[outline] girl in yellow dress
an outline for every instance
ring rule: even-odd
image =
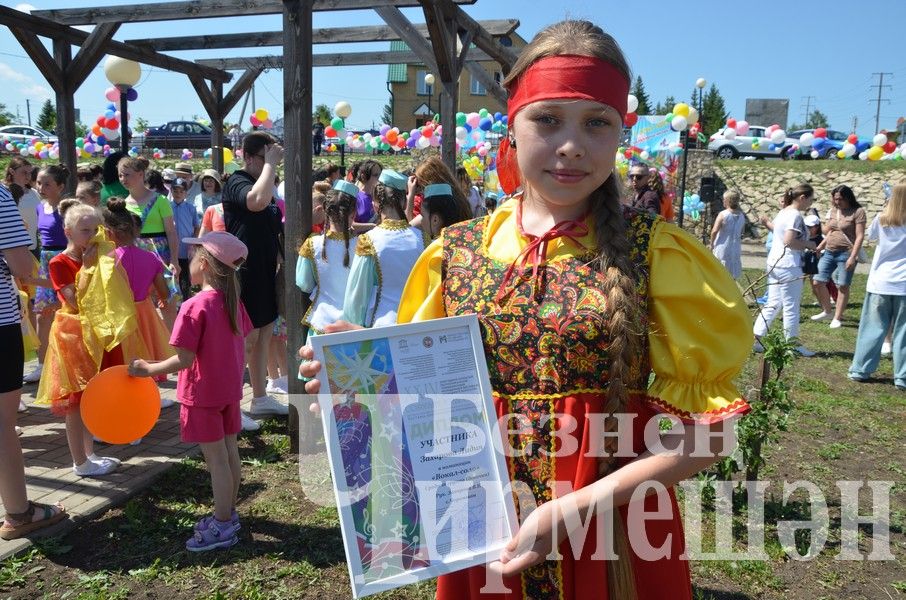
[[[703,244],[662,218],[621,206],[615,158],[626,110],[631,72],[615,40],[590,21],[564,21],[542,30],[524,50],[507,77],[509,130],[497,157],[501,185],[509,197],[488,217],[450,226],[426,249],[410,275],[399,311],[399,323],[474,313],[479,319],[504,446],[516,450],[506,457],[521,519],[520,529],[497,561],[439,577],[436,598],[529,598],[692,599],[682,525],[672,487],[712,464],[733,440],[731,418],[749,409],[733,384],[752,347],[751,320],[736,284]],[[658,415],[675,418],[670,447],[683,442],[673,456],[658,450]],[[313,360],[299,368],[302,376],[315,376],[321,364]],[[704,448],[695,444],[696,428],[714,434]],[[642,510],[659,518],[627,520],[629,512]],[[309,394],[320,389],[320,381],[306,383]],[[651,422],[655,436],[642,435]]]

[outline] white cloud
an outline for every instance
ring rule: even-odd
[[[55,94],[50,88],[36,81],[30,77],[18,72],[8,65],[4,63],[0,62],[0,82],[6,82],[11,84],[18,92],[27,97],[38,97],[42,100],[48,98],[52,98]]]

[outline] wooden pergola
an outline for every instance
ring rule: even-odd
[[[479,61],[494,60],[506,74],[517,58],[513,50],[500,44],[485,26],[498,27],[501,21],[476,22],[460,6],[474,4],[476,0],[194,0],[120,6],[105,6],[34,11],[31,15],[0,5],[0,24],[8,27],[56,93],[57,120],[61,162],[70,168],[72,189],[75,184],[75,118],[74,93],[106,53],[187,75],[213,125],[212,148],[223,147],[223,120],[266,68],[284,69],[284,128],[300,135],[285,135],[285,193],[286,197],[285,280],[290,371],[298,366],[295,351],[302,343],[302,304],[294,279],[297,247],[311,231],[312,148],[307,134],[312,128],[312,69],[316,66],[423,63],[439,78],[441,91],[440,118],[445,131],[441,149],[442,158],[452,168],[455,163],[455,114],[458,103],[458,81],[464,67],[496,98],[505,103],[506,93]],[[114,41],[113,37],[123,23],[283,14],[282,31]],[[383,26],[312,29],[313,11],[373,10],[387,23]],[[282,46],[282,55],[212,59],[189,61],[162,53],[168,51],[261,47]],[[388,41],[403,40],[411,51],[361,52],[314,54],[314,44]],[[306,415],[302,417],[304,451],[315,444],[317,423]],[[400,9],[420,6],[426,23],[414,25]],[[211,155],[216,170],[223,171],[222,153],[216,151]],[[290,393],[305,393],[300,382],[290,377]],[[223,86],[233,80],[231,71],[243,71],[226,95]],[[37,36],[51,39],[52,56]],[[74,27],[80,25],[95,25],[91,34]],[[298,424],[296,411],[291,407],[291,429]],[[506,20],[513,29],[519,24],[517,20]],[[81,47],[73,58],[71,46]]]

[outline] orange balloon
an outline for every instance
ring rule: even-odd
[[[80,404],[81,415],[86,428],[96,437],[110,444],[125,444],[145,436],[153,427],[159,417],[160,409],[160,394],[156,383],[150,378],[128,376],[127,365],[117,365],[104,370],[91,379],[83,392]]]

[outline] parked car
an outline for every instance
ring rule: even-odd
[[[208,127],[193,121],[171,121],[161,126],[149,128],[144,134],[143,144],[145,148],[158,148],[164,150],[170,150],[186,148],[194,150],[211,148],[212,144],[212,130]],[[232,148],[232,143],[229,137],[224,135],[223,142],[225,147]]]
[[[799,159],[811,159],[811,149],[817,149],[820,158],[835,160],[838,158],[837,153],[842,149],[844,144],[847,142],[848,134],[835,130],[827,129],[827,136],[824,142],[820,144],[820,149],[814,148],[814,145],[806,151],[796,157]],[[792,145],[797,144],[801,136],[806,133],[814,133],[815,129],[803,129],[788,133],[782,151],[781,158],[785,159],[789,158],[788,154]],[[857,142],[857,146],[870,146],[871,140],[864,140],[860,138]]]
[[[732,140],[725,137],[726,127],[720,130],[709,138],[708,149],[714,152],[721,159],[733,159],[743,156],[751,156],[759,158],[775,158],[780,156],[781,146],[776,146],[771,150],[772,142],[765,134],[767,127],[751,125],[746,135],[738,135]]]
[[[45,143],[55,143],[59,141],[57,136],[40,128],[27,125],[7,125],[0,128],[0,140],[4,139],[14,143],[20,143],[27,142],[36,138]]]

